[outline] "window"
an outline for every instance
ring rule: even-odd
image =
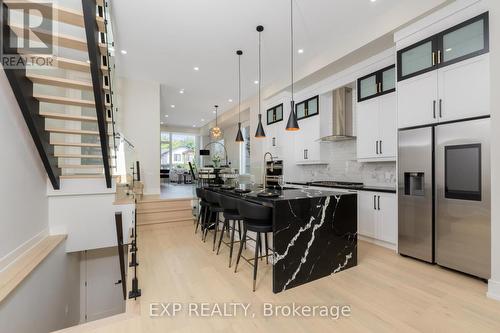
[[[319,114],[319,96],[316,96],[309,99],[299,103],[295,106],[296,116],[297,114],[297,119],[302,119],[317,115]]]
[[[463,145],[449,146],[445,147],[445,197],[451,199],[468,200],[481,201],[481,144],[470,144],[468,145]]]
[[[240,174],[250,174],[250,126],[245,126],[243,129],[243,133],[244,141],[240,146],[240,171],[239,169]]]
[[[281,104],[267,110],[267,125],[273,124],[283,120],[283,104]]]
[[[169,169],[173,166],[187,169],[189,168],[188,164],[189,162],[193,163],[195,159],[196,136],[195,135],[167,132],[161,132],[161,169]]]

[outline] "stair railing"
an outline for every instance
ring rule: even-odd
[[[108,151],[109,147],[108,143],[106,107],[105,95],[103,85],[103,76],[101,71],[103,58],[107,63],[107,55],[102,56],[100,49],[100,34],[97,23],[97,9],[96,0],[82,0],[82,4],[87,42],[93,88],[99,131],[100,142],[103,160],[106,183],[108,189],[112,187],[110,166],[109,153]]]

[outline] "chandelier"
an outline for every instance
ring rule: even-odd
[[[215,127],[211,128],[210,130],[210,134],[213,139],[220,139],[222,136],[222,130],[218,127],[217,120],[218,105],[215,105],[215,111],[216,117],[215,121],[216,121]]]

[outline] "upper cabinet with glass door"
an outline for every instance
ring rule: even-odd
[[[359,102],[390,93],[395,91],[395,84],[396,80],[395,65],[390,65],[392,66],[387,67],[358,79],[357,83],[358,87],[358,102]]]
[[[489,52],[488,12],[480,15],[424,40],[398,51],[397,55],[398,65],[398,82],[424,73],[439,68]]]

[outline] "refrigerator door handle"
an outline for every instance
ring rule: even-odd
[[[378,209],[380,212],[380,196],[377,196],[378,205]]]
[[[433,118],[436,119],[436,100],[433,100]]]

